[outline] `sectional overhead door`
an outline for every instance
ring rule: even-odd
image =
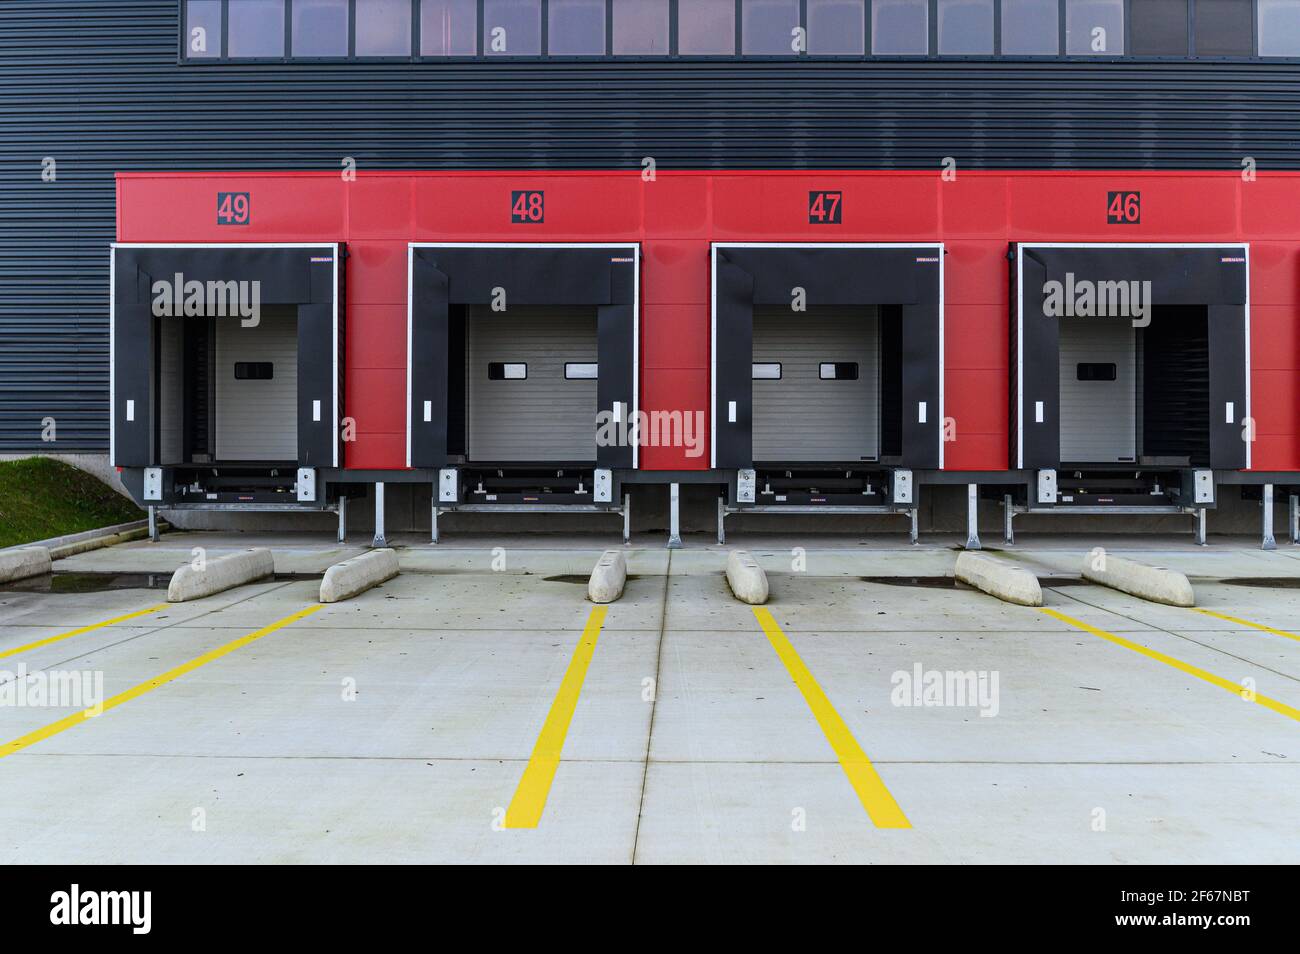
[[[457,459],[495,463],[585,463],[608,468],[635,468],[638,450],[634,440],[638,385],[639,245],[568,243],[412,243],[409,248],[408,371],[408,464],[417,467],[443,467]],[[597,368],[573,369],[580,377],[564,377],[566,364],[592,365]],[[611,439],[599,440],[603,421],[619,425],[603,430]]]
[[[838,307],[793,315],[786,309],[763,307],[755,308],[753,335],[753,455],[756,462],[842,461],[847,462],[878,460],[880,436],[879,323],[875,306]]]
[[[596,459],[596,434],[593,424],[597,410],[598,388],[597,319],[595,310],[539,306],[498,313],[485,306],[470,306],[466,321],[466,456],[470,462],[582,462]]]
[[[1015,246],[1011,325],[1013,367],[1011,457],[1016,468],[1054,468],[1071,463],[1124,463],[1131,445],[1138,465],[1236,469],[1250,467],[1248,247],[1243,245],[1114,243],[1110,244],[1026,244]],[[1083,373],[1094,381],[1078,381],[1079,365],[1091,365]],[[1134,397],[1126,397],[1131,379]]]
[[[893,465],[921,469],[943,467],[943,247],[937,244],[830,244],[720,243],[713,245],[713,394],[712,461],[718,468],[749,468],[756,463],[839,464],[875,459]],[[792,358],[795,377],[777,399],[769,381],[754,378],[760,357],[775,357],[781,349]],[[786,316],[776,327],[777,341],[770,342],[762,322],[781,312]],[[818,377],[811,377],[812,347],[833,349],[825,358],[817,358]],[[823,363],[858,367],[827,368],[823,379]],[[871,341],[878,341],[876,359],[871,359]]]

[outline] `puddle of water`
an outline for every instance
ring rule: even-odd
[[[134,589],[166,590],[173,573],[127,573],[66,571],[43,575],[9,582],[0,587],[0,592],[11,592],[69,594],[95,593],[119,590]],[[322,574],[296,573],[276,573],[272,579],[277,582],[321,579]]]
[[[1284,577],[1245,577],[1224,579],[1218,582],[1230,585],[1261,588],[1294,589],[1300,589],[1300,578]]]
[[[590,582],[590,575],[572,574],[563,574],[544,577],[543,580],[547,582],[559,582],[586,585]],[[635,574],[628,574],[626,578],[629,581],[641,579],[641,575]]]
[[[893,586],[969,590],[974,588],[949,576],[863,576],[861,581]],[[1086,581],[1076,577],[1043,577],[1038,579],[1042,587],[1058,587],[1086,585]]]
[[[861,581],[892,586],[949,589],[970,589],[972,588],[950,576],[864,576],[859,578]]]

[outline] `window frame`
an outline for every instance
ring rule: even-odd
[[[928,52],[924,54],[872,54],[872,0],[864,0],[863,53],[815,53],[808,51],[773,54],[744,54],[742,0],[734,0],[734,52],[727,54],[680,54],[679,49],[679,5],[691,0],[669,0],[669,48],[666,54],[613,54],[613,0],[606,0],[606,42],[604,54],[550,54],[548,50],[549,0],[541,0],[541,52],[535,55],[495,56],[484,54],[484,0],[473,0],[477,9],[476,51],[472,54],[421,54],[421,0],[408,0],[411,10],[410,53],[366,57],[356,55],[357,0],[348,0],[348,55],[309,58],[292,54],[292,21],[294,0],[284,0],[284,55],[268,57],[231,57],[228,50],[229,0],[218,0],[221,5],[221,30],[218,55],[187,57],[188,0],[177,0],[176,63],[189,67],[247,65],[428,64],[578,62],[582,63],[633,64],[684,61],[694,63],[726,62],[787,63],[803,60],[834,62],[1006,61],[1015,62],[1059,61],[1105,63],[1121,62],[1300,63],[1300,56],[1260,56],[1259,51],[1259,0],[1249,0],[1253,52],[1248,55],[1205,55],[1196,53],[1196,0],[1189,0],[1187,18],[1188,47],[1185,55],[1135,55],[1130,53],[1132,41],[1131,22],[1132,0],[1123,0],[1124,53],[1100,55],[1070,54],[1066,52],[1067,0],[1058,0],[1058,54],[1003,54],[1002,49],[1002,0],[994,0],[994,51],[990,54],[938,54],[938,0],[928,0]],[[808,0],[799,0],[799,24],[808,40]]]

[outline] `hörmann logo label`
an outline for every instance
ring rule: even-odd
[[[1150,324],[1152,303],[1151,281],[1108,281],[1076,280],[1074,273],[1066,272],[1065,281],[1050,280],[1044,283],[1044,314],[1049,317],[1115,317],[1132,319],[1133,327],[1145,327]]]
[[[68,891],[57,891],[51,895],[50,924],[61,926],[98,925],[130,926],[134,934],[141,935],[151,933],[151,891],[82,891],[75,882]]]
[[[259,280],[210,280],[206,281],[186,280],[182,273],[176,273],[171,281],[164,279],[156,280],[151,287],[153,297],[152,312],[155,317],[240,317],[242,327],[256,327],[260,322],[261,289]]]

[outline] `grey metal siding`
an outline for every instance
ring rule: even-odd
[[[484,306],[467,306],[466,339],[466,406],[467,458],[473,462],[588,462],[596,459],[597,379],[565,379],[566,362],[593,363],[597,362],[597,320],[594,308],[574,309],[535,306],[498,313]],[[525,363],[528,377],[522,380],[489,380],[488,365],[494,362]]]
[[[875,307],[826,308],[792,316],[788,309],[754,308],[753,363],[780,363],[780,380],[753,380],[753,460],[761,462],[801,463],[876,460],[879,455],[879,325]],[[822,362],[850,362],[858,364],[858,380],[823,380],[818,373]]]
[[[108,433],[107,246],[114,234],[114,172],[136,170],[335,169],[350,155],[362,169],[638,168],[648,155],[662,168],[934,168],[949,155],[963,168],[1239,169],[1244,155],[1271,169],[1300,167],[1300,64],[1187,62],[879,61],[557,62],[261,64],[179,65],[177,0],[44,0],[0,4],[0,451],[40,449],[41,418],[56,417],[60,451],[103,451]],[[57,161],[57,182],[41,181],[44,157]]]

